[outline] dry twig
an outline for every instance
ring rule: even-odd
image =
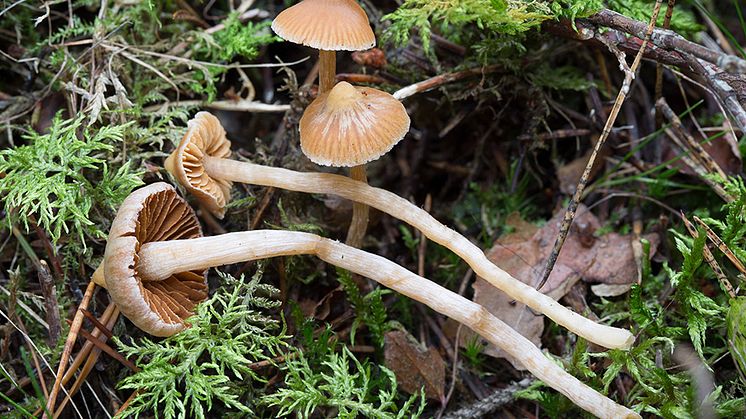
[[[572,198],[566,211],[560,227],[559,235],[550,254],[537,288],[540,289],[547,281],[555,264],[573,221],[579,203],[582,198],[594,164],[600,150],[611,132],[622,105],[629,91],[649,40],[654,31],[655,23],[659,14],[662,0],[657,0],[653,12],[652,17],[645,34],[643,42],[632,64],[625,73],[624,81],[612,108],[601,135],[594,147]],[[620,64],[623,70],[626,64],[623,60]]]
[[[645,23],[627,17],[619,13],[605,9],[587,18],[589,21],[595,24],[622,31],[642,39],[648,39],[652,44],[665,49],[685,54],[690,54],[698,58],[715,65],[729,72],[736,73],[746,73],[746,61],[738,57],[714,51],[696,43],[687,40],[676,32],[665,29],[655,29],[651,32]],[[656,9],[660,10],[660,4],[656,4]]]
[[[513,401],[515,393],[526,388],[531,384],[531,380],[527,378],[517,383],[514,383],[503,389],[498,390],[487,397],[479,400],[470,405],[464,407],[443,417],[443,419],[470,419],[486,417],[499,408]]]
[[[450,83],[466,78],[475,76],[484,75],[498,71],[502,67],[497,65],[491,65],[489,66],[471,69],[450,73],[441,74],[433,77],[413,84],[400,89],[393,93],[394,97],[400,101],[416,94],[425,92]]]

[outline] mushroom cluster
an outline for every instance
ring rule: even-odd
[[[336,83],[336,50],[354,51],[372,48],[376,42],[365,11],[353,0],[305,0],[281,12],[273,21],[272,28],[276,34],[285,40],[319,49],[319,95],[306,109],[299,123],[301,147],[304,154],[314,163],[325,166],[349,167],[351,179],[367,183],[365,164],[379,158],[393,148],[409,131],[410,119],[403,105],[389,93],[367,87],[356,87],[346,82]],[[345,243],[360,248],[367,229],[369,212],[368,206],[354,201],[352,218]]]
[[[575,378],[549,359],[527,339],[479,305],[384,258],[311,233],[276,230],[255,230],[229,233],[216,236],[175,239],[170,235],[163,235],[158,240],[138,243],[131,236],[113,235],[106,247],[105,263],[108,283],[117,281],[130,282],[135,275],[140,283],[156,283],[173,279],[184,273],[188,276],[211,267],[272,257],[294,255],[314,255],[328,263],[369,278],[417,301],[467,326],[514,357],[537,377],[569,398],[582,408],[600,417],[609,418],[639,418],[636,413],[614,402]],[[125,199],[112,225],[112,233],[130,231],[137,220],[148,219],[154,214],[159,214],[162,219],[181,219],[186,204],[171,185],[157,182],[142,188]]]
[[[609,348],[629,349],[635,337],[627,330],[599,324],[564,307],[548,296],[512,277],[489,260],[479,248],[463,236],[439,222],[426,211],[393,193],[343,176],[324,173],[301,173],[282,168],[269,167],[225,158],[222,151],[231,149],[225,131],[216,117],[206,112],[199,112],[189,123],[189,129],[174,152],[167,158],[165,166],[178,182],[197,198],[203,207],[214,208],[215,215],[222,216],[225,204],[230,200],[229,190],[223,190],[217,195],[208,192],[216,190],[210,185],[219,184],[245,183],[308,193],[332,194],[373,207],[409,224],[422,232],[429,239],[444,246],[464,259],[477,274],[518,301],[547,316],[569,330],[596,344]],[[220,154],[211,154],[209,150],[221,150]]]
[[[357,87],[335,79],[336,51],[367,49],[376,44],[366,13],[354,0],[304,0],[280,13],[272,24],[273,31],[287,40],[319,49],[319,95],[305,110],[299,123],[301,149],[315,164],[350,168],[350,177],[324,173],[304,173],[229,159],[232,147],[218,118],[204,111],[188,122],[186,134],[164,164],[169,173],[213,215],[223,218],[233,182],[275,187],[304,193],[331,194],[353,201],[353,217],[345,244],[309,233],[274,230],[254,230],[204,237],[195,213],[170,184],[156,183],[139,189],[126,198],[113,221],[102,264],[94,274],[80,307],[85,309],[97,284],[107,289],[113,302],[104,314],[105,325],[113,325],[120,312],[139,328],[153,336],[170,336],[186,328],[195,306],[207,298],[206,270],[211,267],[271,257],[295,255],[314,255],[326,262],[371,279],[460,322],[516,359],[537,377],[593,415],[606,418],[638,418],[638,414],[595,391],[549,359],[535,345],[478,304],[409,271],[395,263],[359,249],[367,227],[368,207],[373,207],[419,229],[423,235],[456,253],[480,276],[499,289],[589,341],[608,348],[630,349],[634,339],[630,331],[599,324],[570,310],[535,289],[514,278],[487,259],[483,252],[466,238],[442,224],[425,211],[394,193],[368,185],[364,165],[386,154],[409,132],[410,119],[403,105],[388,93],[368,87]],[[46,410],[53,413],[58,392],[70,379],[87,354],[91,353],[63,406],[94,365],[96,350],[87,344],[66,371],[76,335],[83,321],[83,310],[78,310],[71,326]]]

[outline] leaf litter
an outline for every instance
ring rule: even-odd
[[[638,276],[632,244],[633,234],[601,233],[601,221],[581,203],[573,226],[552,273],[541,291],[556,300],[562,298],[580,280],[594,284],[592,289],[605,296],[621,295],[637,282]],[[542,228],[523,220],[516,213],[507,218],[507,225],[513,228],[513,232],[498,238],[492,248],[487,251],[487,257],[514,277],[534,287],[558,233],[563,212],[559,211]],[[541,337],[544,327],[544,318],[497,289],[480,277],[473,283],[474,295],[473,300],[515,329],[537,346],[541,346]],[[493,357],[506,359],[518,370],[525,369],[493,345],[486,345],[483,353]],[[641,237],[650,242],[650,258],[656,253],[659,242],[658,234],[646,234]],[[469,331],[461,342],[462,346],[473,338]]]

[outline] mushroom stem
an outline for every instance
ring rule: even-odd
[[[336,51],[319,50],[319,89],[318,93],[319,95],[332,89],[336,83]]]
[[[201,238],[145,243],[140,249],[136,269],[142,281],[159,280],[179,272],[204,269],[221,265],[277,256],[311,254],[331,264],[372,279],[435,310],[467,326],[515,358],[537,377],[569,398],[580,407],[600,417],[607,418],[636,418],[640,416],[590,388],[549,359],[531,342],[479,305],[461,296],[409,271],[386,259],[314,234],[276,230],[254,230]]]
[[[629,349],[634,341],[634,336],[627,330],[599,324],[568,309],[546,295],[512,277],[489,260],[479,248],[463,236],[442,224],[427,212],[395,194],[339,175],[320,173],[302,173],[280,168],[270,167],[204,155],[202,163],[208,175],[216,179],[280,188],[300,192],[310,193],[333,194],[350,200],[368,205],[407,223],[418,229],[429,239],[451,250],[468,263],[475,273],[513,298],[542,313],[564,327],[589,341],[607,348],[618,349]]]
[[[353,201],[353,209],[351,222],[347,232],[346,244],[353,247],[360,248],[362,245],[369,221],[369,206],[365,204]],[[350,168],[350,178],[353,180],[368,184],[365,167],[364,163],[363,165],[354,166]]]

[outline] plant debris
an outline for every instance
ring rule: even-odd
[[[410,394],[416,394],[423,388],[427,398],[445,403],[445,364],[437,349],[430,347],[426,350],[422,348],[415,342],[413,337],[404,331],[390,331],[385,334],[384,354],[386,366],[394,372],[402,389]]]
[[[746,184],[742,156],[746,149],[746,10],[738,0],[680,2],[656,0],[370,0],[349,2],[361,32],[360,51],[322,51],[283,40],[272,22],[287,9],[319,11],[313,0],[295,1],[25,1],[3,2],[0,13],[0,416],[7,417],[361,417],[582,417],[584,408],[603,416],[684,417],[743,417],[746,410],[746,335],[744,331],[746,258]],[[105,284],[106,233],[125,196],[161,181],[175,187],[193,211],[203,235],[222,247],[220,234],[317,237],[326,245],[306,248],[354,269],[369,266],[341,245],[354,217],[352,244],[383,265],[369,273],[389,288],[309,255],[295,254],[233,264],[206,272],[207,301],[194,307],[187,329],[166,339],[149,336],[124,317],[108,292],[96,291],[90,280]],[[364,168],[369,190],[351,182],[349,169],[317,166],[302,151],[299,124],[311,104],[336,86],[349,93],[376,92],[408,115],[409,128],[399,143]],[[231,143],[218,147],[228,170],[217,206],[199,202],[182,182],[202,184],[214,168],[195,164],[213,151],[178,157],[178,147],[199,112],[210,112]],[[187,163],[185,180],[166,161]],[[307,13],[287,13],[291,30]],[[564,241],[552,270],[552,245]],[[489,345],[468,327],[488,337],[507,352]],[[579,388],[599,401],[585,406]],[[541,360],[523,372],[526,359]],[[333,18],[322,30],[344,22]],[[362,180],[361,166],[351,177]]]

